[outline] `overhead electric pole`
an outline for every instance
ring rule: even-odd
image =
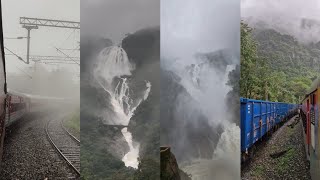
[[[20,24],[26,25],[37,26],[45,26],[52,27],[67,28],[76,29],[80,29],[80,22],[70,21],[56,20],[48,19],[32,18],[24,17],[20,17]]]
[[[20,24],[24,25],[22,27],[27,29],[28,32],[27,37],[27,61],[24,63],[29,64],[29,60],[30,44],[30,31],[33,29],[38,29],[38,26],[42,26],[53,27],[63,28],[80,29],[80,22],[68,21],[56,20],[46,19],[34,18],[20,17]]]
[[[28,32],[27,35],[27,60],[26,64],[29,64],[29,59],[30,45],[30,31],[33,29],[38,29],[38,26],[27,25],[23,25],[23,28],[26,28]]]

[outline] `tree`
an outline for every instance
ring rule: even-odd
[[[154,159],[150,157],[144,157],[141,159],[139,159],[139,163],[138,168],[134,176],[134,180],[155,180],[160,179],[160,164]]]
[[[256,69],[255,69],[257,57],[256,43],[255,42],[252,38],[251,33],[252,29],[246,24],[242,22],[241,23],[241,50],[240,63],[241,67],[240,82],[240,96],[244,97],[251,98],[252,94],[253,87],[255,79]]]

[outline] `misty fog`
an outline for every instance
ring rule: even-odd
[[[161,87],[161,98],[166,95],[171,102],[161,101],[161,144],[170,145],[176,157],[180,168],[188,174],[191,174],[193,179],[232,179],[239,178],[240,170],[240,130],[235,122],[240,121],[238,117],[228,116],[234,113],[229,110],[226,100],[230,87],[226,85],[229,72],[239,63],[240,35],[240,17],[239,4],[238,0],[226,1],[209,0],[193,1],[172,1],[166,0],[161,2],[161,83],[166,83],[165,87]]]
[[[241,15],[242,19],[249,23],[249,25],[257,28],[272,28],[281,32],[286,33],[293,36],[299,40],[306,43],[315,42],[320,41],[320,1],[316,0],[310,0],[306,1],[298,0],[289,0],[291,1],[277,0],[278,1],[270,0],[259,1],[251,0],[241,0]]]
[[[82,26],[81,31],[82,36],[96,36],[100,37],[109,38],[117,44],[129,33],[133,33],[143,28],[155,26],[159,25],[160,16],[159,7],[159,0],[119,0],[115,1],[93,0],[81,0],[81,22]]]
[[[80,31],[75,29],[38,26],[38,29],[31,30],[30,37],[30,63],[26,65],[27,53],[27,31],[19,22],[19,17],[41,18],[59,20],[80,21],[80,2],[76,0],[72,0],[67,2],[60,0],[49,0],[44,2],[37,0],[27,0],[22,2],[14,0],[10,1],[5,0],[2,4],[2,11],[6,65],[7,80],[7,84],[9,92],[14,92],[23,94],[33,98],[46,98],[44,99],[60,98],[73,103],[74,108],[79,108],[80,100],[80,81],[79,77],[80,69],[79,65],[75,63],[73,65],[69,57],[73,57],[79,61],[80,57],[79,47]],[[47,61],[44,56],[52,57]],[[24,37],[21,39],[15,39],[18,37]],[[20,61],[18,57],[23,58]],[[59,13],[56,12],[59,8]]]

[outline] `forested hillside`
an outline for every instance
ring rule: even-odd
[[[320,76],[320,42],[308,44],[304,44],[298,41],[292,36],[280,33],[272,29],[253,29],[243,22],[241,24],[241,58],[240,93],[242,97],[274,101],[298,103],[303,97],[313,80]]]

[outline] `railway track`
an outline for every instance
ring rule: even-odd
[[[50,119],[47,123],[45,128],[46,134],[51,144],[63,160],[69,165],[70,169],[69,175],[68,179],[78,179],[80,176],[80,141],[69,132],[67,130],[63,125],[63,121],[55,119]]]

